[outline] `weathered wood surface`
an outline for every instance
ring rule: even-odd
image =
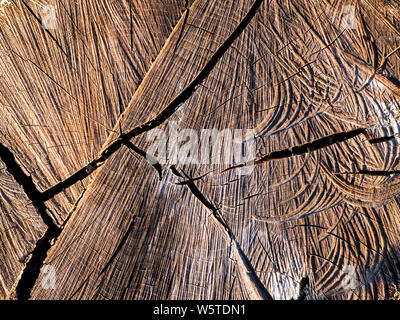
[[[13,154],[18,156],[18,162],[33,179],[39,190],[43,191],[67,177],[90,160],[102,145],[119,116],[126,106],[185,8],[183,1],[149,1],[145,3],[126,1],[24,1],[11,1],[0,18],[0,130],[1,144],[7,147]],[[88,182],[83,181],[46,203],[54,211],[59,225],[65,219]],[[24,265],[19,263],[11,243],[17,248],[30,237],[17,235],[10,237],[2,234],[2,241],[11,242],[2,249],[10,252],[4,266],[4,277],[15,278],[21,272]],[[56,26],[47,32],[36,18],[42,19],[46,15],[43,5],[54,5],[56,9]],[[23,227],[27,232],[33,227],[28,219],[20,219]],[[1,209],[5,217],[12,217],[15,210]],[[0,227],[2,231],[9,230],[9,223],[4,222]],[[8,191],[11,182],[0,186]],[[10,181],[10,176],[5,176],[3,181]],[[17,185],[13,185],[15,191],[21,188]],[[8,198],[18,203],[18,198]],[[21,215],[29,209],[21,209]],[[26,250],[32,250],[30,245]]]
[[[23,189],[13,178],[11,174],[7,172],[6,166],[0,162],[0,179],[1,183],[0,196],[0,206],[1,214],[0,218],[1,232],[0,242],[1,240],[0,253],[1,268],[0,277],[0,298],[8,297],[17,284],[17,281],[23,268],[29,257],[30,252],[34,249],[36,243],[44,233],[47,228],[26,195]]]
[[[178,1],[156,1],[143,3],[127,1],[12,1],[1,20],[1,59],[0,72],[2,76],[0,103],[2,107],[1,125],[2,143],[20,156],[22,163],[32,176],[39,189],[43,191],[67,177],[92,159],[110,133],[120,114],[124,110],[184,9],[184,0]],[[78,184],[65,192],[64,196],[53,199],[60,219],[64,219],[70,206],[82,191],[82,184]],[[43,5],[53,5],[56,9],[54,26],[47,22],[51,28],[46,30],[37,19],[45,20],[48,13]]]
[[[0,44],[3,54],[0,64],[1,144],[7,147],[27,174],[31,174],[39,195],[23,182],[28,200],[39,206],[43,204],[57,217],[45,225],[55,232],[43,240],[52,244],[43,266],[51,266],[55,272],[55,288],[42,285],[48,275],[43,272],[30,279],[32,270],[41,266],[43,261],[35,260],[25,268],[15,260],[33,248],[22,235],[6,233],[10,219],[21,219],[21,196],[5,195],[1,209],[5,265],[0,268],[4,297],[43,299],[288,299],[388,299],[397,287],[400,270],[399,251],[399,192],[398,149],[399,85],[400,5],[395,1],[277,1],[148,1],[64,1],[57,2],[57,28],[46,32],[27,8],[28,2],[17,1],[8,7],[2,22]],[[258,154],[252,175],[240,176],[229,166],[192,165],[162,166],[161,176],[139,152],[149,148],[145,133],[153,128],[168,130],[172,122],[180,128],[255,129]],[[29,218],[17,229],[36,241],[47,227],[34,231]],[[2,169],[2,176],[12,190],[21,190],[17,181]],[[344,25],[349,4],[355,8],[354,26]],[[354,271],[354,285],[346,286],[346,278]],[[50,188],[60,182],[62,187]]]

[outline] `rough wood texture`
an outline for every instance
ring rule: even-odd
[[[1,20],[0,51],[1,55],[0,68],[0,95],[1,115],[0,130],[3,144],[20,156],[22,165],[30,172],[39,189],[43,191],[66,178],[93,158],[113,128],[120,114],[124,110],[184,9],[184,0],[170,1],[149,1],[143,2],[120,1],[12,1]],[[78,184],[65,192],[64,197],[56,197],[50,205],[59,210],[60,220],[65,218],[70,207],[83,189],[84,185]],[[55,26],[47,31],[37,19],[44,20],[47,14],[41,5],[55,5]]]
[[[37,241],[41,238],[47,228],[24,192],[23,188],[15,181],[11,174],[7,172],[7,168],[4,163],[0,161],[0,180],[1,184],[0,195],[0,244],[0,259],[1,263],[0,278],[0,297],[4,298],[9,296],[10,292],[15,289],[18,280],[26,262],[28,261],[30,254],[35,247]]]
[[[6,8],[1,28],[0,49],[4,53],[0,63],[1,143],[31,175],[36,187],[27,185],[26,180],[5,175],[5,181],[16,189],[22,184],[27,198],[41,208],[38,213],[51,233],[38,245],[46,260],[35,259],[22,270],[10,274],[6,266],[0,267],[4,297],[46,299],[388,299],[399,284],[400,260],[398,123],[400,88],[399,24],[400,6],[396,1],[260,0],[192,1],[85,1],[79,2],[63,0],[57,3],[58,27],[47,32],[36,19],[28,1],[16,1]],[[154,127],[167,132],[172,122],[180,128],[255,129],[257,154],[252,175],[237,176],[237,169],[226,165],[151,165],[142,155],[151,146],[145,136]],[[7,266],[15,265],[17,257],[33,248],[24,242],[17,250],[13,245],[22,236],[3,234],[7,228],[7,217],[21,217],[19,197],[11,195],[2,208],[1,240],[7,245],[4,257]],[[33,270],[50,265],[56,272],[54,289],[42,285],[46,275]],[[26,219],[20,229],[36,240],[39,236]],[[345,20],[350,4],[354,8],[353,25]],[[345,285],[350,272],[354,279],[352,286]],[[23,275],[19,285],[12,286],[21,271]]]

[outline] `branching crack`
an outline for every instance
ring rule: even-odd
[[[245,277],[247,282],[251,285],[253,292],[257,298],[265,300],[272,300],[272,297],[267,290],[259,278],[251,263],[243,251],[234,234],[221,215],[218,210],[201,192],[190,177],[184,172],[180,173],[175,166],[171,166],[170,169],[175,176],[186,179],[179,184],[186,185],[192,193],[206,208],[210,210],[216,223],[222,226],[231,242],[234,243],[235,252],[237,255],[239,267]]]
[[[326,148],[330,146],[353,138],[361,134],[363,134],[369,142],[373,144],[390,140],[394,137],[388,137],[373,139],[371,139],[365,128],[360,128],[349,131],[338,133],[318,139],[314,141],[308,143],[277,151],[271,152],[257,159],[244,163],[234,166],[227,168],[221,172],[224,172],[244,167],[255,164],[259,164],[267,162],[273,160],[277,160],[291,157],[304,154],[310,153],[314,151]]]
[[[225,53],[231,46],[235,40],[239,37],[255,15],[264,0],[256,0],[246,15],[236,28],[220,47],[218,48],[197,76],[180,94],[169,103],[160,114],[153,119],[127,132],[122,134],[104,150],[103,150],[98,158],[93,160],[86,166],[82,168],[65,180],[45,191],[42,195],[42,200],[47,201],[67,188],[84,179],[91,174],[124,145],[133,138],[157,127],[163,123],[172,116],[179,107],[183,104],[192,96],[196,89],[208,76]]]
[[[47,208],[42,200],[41,192],[38,190],[31,177],[26,174],[21,167],[17,162],[12,152],[6,147],[0,144],[0,158],[6,166],[6,170],[10,173],[18,184],[21,185],[27,196],[34,206],[37,212],[41,217],[44,223],[50,228],[56,229],[58,228],[56,224],[53,219],[47,212]]]
[[[39,275],[40,270],[47,255],[48,250],[50,249],[52,240],[58,237],[61,233],[61,229],[47,213],[49,211],[42,200],[41,194],[33,182],[31,177],[25,174],[12,153],[8,148],[0,144],[0,158],[6,166],[6,170],[12,175],[17,183],[22,186],[27,196],[30,200],[38,213],[47,227],[47,231],[42,238],[38,240],[29,260],[23,271],[20,279],[15,290],[16,294],[16,298],[22,300],[29,299],[31,291]]]
[[[363,169],[355,172],[348,172],[336,173],[337,175],[348,174],[356,175],[360,174],[374,176],[389,176],[396,175],[400,174],[400,170],[387,170],[389,171],[381,170],[367,170]]]
[[[48,251],[52,245],[52,241],[58,237],[61,233],[62,229],[58,228],[56,229],[48,228],[45,234],[42,238],[37,241],[35,248],[32,253],[31,257],[24,270],[15,290],[16,295],[16,299],[21,300],[28,300],[31,296],[31,291],[37,280],[39,276],[41,268],[47,256]]]
[[[158,173],[160,181],[162,180],[162,167],[158,160],[151,156],[141,149],[139,148],[129,141],[128,141],[124,143],[126,147],[127,147],[132,150],[139,155],[149,161],[150,164],[155,168]]]
[[[98,157],[63,181],[43,192],[37,189],[31,177],[25,174],[17,163],[13,154],[9,149],[0,144],[0,159],[5,163],[7,170],[23,188],[28,197],[32,202],[48,228],[42,238],[38,240],[30,258],[23,272],[15,290],[16,298],[22,300],[30,298],[32,289],[38,279],[41,268],[47,256],[48,250],[52,247],[52,242],[60,236],[62,228],[57,225],[49,214],[45,202],[49,200],[66,189],[89,176],[124,145],[145,157],[145,152],[130,143],[131,139],[160,125],[173,115],[177,109],[191,97],[197,88],[208,76],[225,53],[248,25],[257,12],[264,0],[256,0],[246,15],[231,34],[215,52],[194,80],[175,98],[171,101],[157,117],[125,133],[121,133],[119,137],[101,152]],[[242,262],[247,270],[248,275],[261,298],[272,299],[262,284],[251,265],[238,244],[232,232],[214,208],[210,207],[216,220],[223,225],[232,241],[236,242],[236,247]],[[50,31],[45,30],[66,57],[70,63],[70,57]],[[26,2],[22,0],[23,4],[38,22],[42,24],[41,19],[37,16]],[[196,194],[196,188],[192,180],[188,185],[192,192]],[[161,176],[161,165],[155,164],[154,166]],[[189,11],[186,3],[185,26]],[[207,206],[212,206],[209,202]]]

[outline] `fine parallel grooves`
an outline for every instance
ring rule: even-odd
[[[42,201],[47,201],[76,183],[86,178],[90,175],[97,169],[109,158],[131,139],[135,137],[151,130],[157,127],[163,123],[174,114],[176,110],[192,96],[198,86],[204,81],[214,68],[225,53],[245,29],[257,12],[264,0],[256,0],[246,15],[236,28],[220,47],[215,52],[194,80],[175,98],[163,110],[160,114],[153,119],[127,132],[122,134],[102,152],[98,158],[92,161],[86,166],[82,168],[63,181],[42,193]]]
[[[8,172],[12,175],[17,183],[23,187],[23,189],[41,217],[43,221],[47,226],[49,228],[54,230],[58,229],[57,225],[53,218],[48,214],[46,206],[42,200],[42,196],[40,191],[38,190],[31,177],[26,174],[17,162],[14,155],[8,148],[1,144],[0,145],[0,158],[4,163]]]
[[[25,175],[21,168],[17,164],[11,152],[0,144],[0,154],[1,158],[5,163],[9,172],[12,173],[17,182],[21,184],[37,210],[48,227],[43,237],[38,240],[33,251],[31,252],[31,256],[22,273],[15,287],[15,297],[19,300],[28,300],[31,296],[31,292],[39,276],[41,267],[42,267],[47,256],[49,249],[53,246],[71,217],[80,201],[84,196],[86,188],[81,194],[68,216],[60,227],[54,223],[52,219],[46,212],[45,201],[52,199],[54,196],[46,199],[46,195],[38,190],[29,176]],[[70,58],[49,30],[45,29],[45,32],[52,38],[63,54],[67,56],[68,61],[70,64]],[[124,145],[136,152],[141,156],[145,156],[142,150],[133,145],[130,141],[125,141]],[[42,24],[41,20],[33,11],[24,0],[23,4],[39,23]],[[152,165],[158,171],[161,180],[162,170],[161,165],[156,163]]]
[[[208,209],[211,211],[214,221],[222,227],[226,233],[227,236],[234,245],[233,248],[235,250],[238,261],[239,272],[243,275],[250,287],[253,297],[261,300],[272,300],[272,297],[267,290],[254,269],[249,259],[244,252],[231,229],[220,214],[218,209],[211,203],[207,199],[201,192],[190,177],[184,172],[180,173],[175,166],[171,166],[170,169],[174,175],[180,178],[183,178],[187,179],[179,184],[186,185],[194,196]]]
[[[0,250],[0,257],[6,257],[1,274],[0,296],[14,297],[17,285],[17,299],[52,299],[265,299],[386,299],[392,283],[398,283],[400,272],[398,226],[400,176],[398,151],[399,121],[399,46],[387,21],[397,24],[400,4],[379,0],[374,8],[364,1],[264,1],[250,23],[218,59],[217,53],[247,16],[255,1],[154,0],[153,4],[125,0],[104,2],[89,0],[85,2],[65,2],[65,14],[59,10],[61,27],[51,32],[74,61],[70,62],[24,6],[20,17],[11,7],[0,51],[6,49],[5,58],[1,60],[0,100],[2,131],[23,171],[31,173],[38,201],[46,204],[48,216],[66,232],[49,235],[42,221],[35,227],[30,208],[25,213],[26,193],[7,172],[1,176],[0,209],[7,214],[0,216],[5,245]],[[255,128],[255,154],[250,162],[234,156],[230,162],[216,165],[181,162],[170,168],[159,150],[160,160],[149,158],[146,152],[151,141],[144,133],[156,127],[171,137],[171,119],[179,130],[213,128],[217,130]],[[57,284],[54,290],[44,289],[40,263],[51,265],[57,272]],[[66,117],[62,108],[81,100],[77,110]],[[105,130],[88,118],[101,119],[110,130]],[[349,288],[345,282],[348,275],[354,276],[355,286]],[[207,74],[210,61],[220,61]],[[68,31],[82,35],[81,41]],[[242,166],[252,170],[231,170]],[[39,17],[39,11],[26,0]],[[248,145],[241,144],[245,154]]]
[[[32,202],[38,213],[48,228],[43,237],[36,242],[35,247],[31,254],[31,256],[22,273],[15,290],[16,298],[20,300],[24,300],[29,299],[31,291],[39,275],[43,262],[47,256],[47,253],[51,246],[51,242],[60,235],[61,229],[47,213],[48,209],[41,199],[41,194],[37,189],[31,178],[24,173],[22,169],[16,161],[14,156],[10,150],[1,144],[0,145],[0,158],[6,166],[7,171],[13,176],[17,183],[21,185],[27,196]]]

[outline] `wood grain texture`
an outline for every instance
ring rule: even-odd
[[[72,115],[63,112],[61,101],[73,106],[72,98],[54,82],[34,73],[32,63],[2,59],[4,78],[0,83],[6,93],[0,102],[13,110],[2,113],[2,140],[18,156],[22,165],[30,167],[39,154],[58,159],[41,163],[33,176],[41,192],[77,172],[84,172],[64,192],[45,202],[50,208],[57,208],[62,218],[69,217],[43,262],[56,270],[56,286],[52,291],[42,285],[45,274],[41,273],[30,293],[33,299],[269,299],[388,299],[399,284],[400,266],[399,253],[399,159],[398,155],[400,78],[399,59],[399,5],[394,1],[297,1],[291,0],[213,1],[197,0],[186,4],[181,2],[169,7],[156,2],[143,7],[137,1],[64,3],[70,15],[55,32],[63,48],[68,48],[70,59],[38,27],[28,33],[43,38],[36,46],[16,37],[29,32],[11,31],[34,25],[32,18],[21,5],[13,8],[22,12],[6,21],[13,24],[0,40],[2,45],[11,44],[35,60],[35,50],[47,48],[45,68],[74,97],[79,97],[78,111]],[[172,123],[180,129],[254,129],[256,150],[254,170],[248,175],[237,175],[237,169],[230,165],[162,164],[161,176],[139,152],[149,150],[148,131],[155,128],[169,132]],[[49,117],[43,123],[54,125],[58,135],[41,126],[29,130],[17,123],[39,114]],[[131,32],[123,33],[118,20],[127,21],[129,12],[135,12],[136,25],[135,50],[129,47]],[[59,151],[45,151],[47,142],[76,143],[82,138],[88,146]],[[122,43],[124,54],[103,54],[111,43]],[[83,45],[73,31],[77,25],[87,37]],[[78,135],[64,134],[60,128],[77,129]],[[92,14],[97,23],[90,26],[83,21]],[[109,9],[118,17],[96,13]],[[171,15],[156,21],[164,9]],[[347,282],[349,271],[355,280],[350,287]],[[12,78],[18,88],[9,89]],[[145,64],[149,56],[155,57],[154,62]],[[153,43],[154,33],[163,35]],[[90,71],[94,64],[100,72]],[[86,166],[92,160],[96,167]],[[350,7],[352,20],[347,20]],[[76,77],[74,69],[83,73]]]
[[[144,2],[120,1],[64,1],[12,1],[1,20],[0,50],[1,54],[0,68],[1,82],[0,94],[1,117],[1,141],[15,153],[20,155],[22,165],[28,169],[39,189],[43,191],[66,178],[93,158],[113,128],[120,114],[124,110],[184,9],[185,1],[148,1]],[[78,184],[53,200],[52,208],[63,208],[60,219],[64,219],[84,188],[83,184]],[[46,8],[50,5],[55,6],[54,23]]]
[[[3,162],[0,162],[0,241],[0,259],[1,263],[0,274],[0,299],[6,299],[15,288],[26,263],[29,259],[31,251],[33,250],[37,242],[44,234],[46,227],[36,210],[26,195],[23,189],[13,178],[11,174],[7,172],[6,167]]]

